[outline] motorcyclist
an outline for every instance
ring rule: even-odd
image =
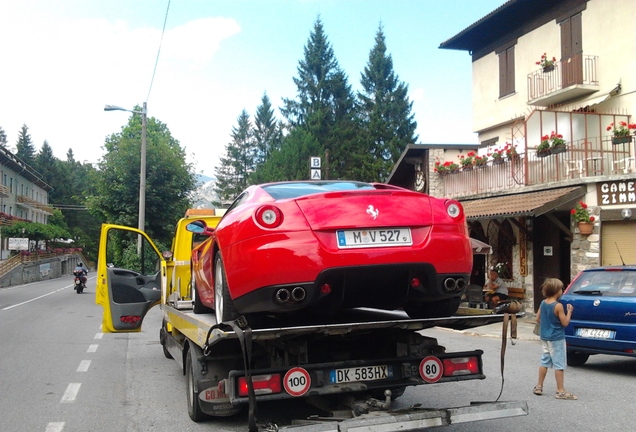
[[[86,274],[87,275],[88,274],[88,270],[87,269],[83,267],[83,263],[79,262],[77,266],[75,268],[73,272],[74,275],[79,276],[81,277],[81,281],[83,285],[85,285],[87,280]]]

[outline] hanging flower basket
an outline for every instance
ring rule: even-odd
[[[550,149],[547,149],[543,150],[536,150],[538,151],[536,153],[537,157],[541,158],[549,156],[551,154],[551,150]]]
[[[621,144],[628,143],[632,141],[632,137],[630,136],[621,136],[619,137],[613,137],[612,140],[612,144],[616,145],[617,144]]]
[[[550,154],[554,154],[563,153],[567,151],[567,147],[564,145],[559,145],[552,147],[550,150]]]
[[[542,69],[544,73],[547,73],[553,71],[555,67],[554,65],[548,65],[550,66],[546,66]]]
[[[579,231],[581,235],[589,235],[593,233],[594,222],[579,222],[578,225]]]

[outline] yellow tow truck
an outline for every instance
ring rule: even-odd
[[[393,399],[400,396],[408,386],[461,382],[484,378],[481,350],[450,353],[433,338],[427,336],[421,331],[436,326],[467,328],[503,320],[501,315],[482,315],[412,320],[402,311],[351,310],[327,320],[308,322],[265,318],[255,326],[242,317],[233,322],[217,323],[214,313],[194,314],[193,306],[196,294],[192,291],[190,257],[192,246],[203,239],[187,226],[195,220],[204,220],[208,227],[215,227],[224,211],[191,210],[177,223],[170,252],[162,253],[145,233],[135,228],[108,224],[102,226],[98,264],[96,302],[104,307],[103,332],[134,332],[140,330],[145,315],[152,306],[159,305],[162,311],[161,343],[166,357],[175,359],[187,379],[186,395],[189,415],[193,421],[200,421],[210,416],[235,416],[247,404],[250,431],[257,431],[255,409],[257,402],[301,398],[322,407],[333,406],[334,398],[347,405],[354,418],[326,422],[321,418],[299,419],[291,425],[275,428],[302,432],[337,431],[362,427],[366,430],[405,431],[462,422],[527,415],[528,407],[525,401],[498,402],[443,409],[409,409],[394,413],[389,412]]]

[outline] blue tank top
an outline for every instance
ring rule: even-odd
[[[555,308],[558,302],[555,302],[551,304],[546,303],[544,299],[540,306],[540,339],[548,341],[554,341],[564,339],[565,335],[564,327],[561,323],[558,316],[555,313]]]

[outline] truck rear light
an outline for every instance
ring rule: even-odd
[[[281,225],[283,219],[283,215],[281,211],[276,207],[271,205],[266,205],[261,207],[257,210],[255,215],[256,221],[259,225],[265,228],[275,228]]]
[[[251,377],[255,395],[279,393],[281,392],[281,378],[280,374],[270,374],[266,375],[260,375]],[[249,395],[248,390],[247,379],[244,377],[239,377],[238,382],[238,395],[244,397]]]
[[[479,373],[479,362],[477,357],[463,357],[457,358],[443,359],[444,372],[443,375],[448,377],[455,376],[477,374]]]
[[[140,321],[142,317],[140,316],[121,316],[120,319],[121,322],[125,323],[134,324]]]

